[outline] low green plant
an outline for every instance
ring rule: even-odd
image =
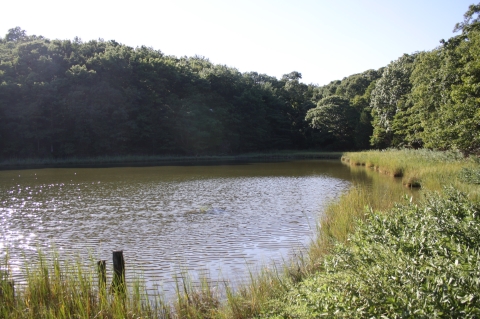
[[[359,222],[355,232],[351,235],[347,243],[337,243],[331,253],[324,258],[322,270],[298,284],[291,285],[289,292],[282,298],[273,300],[264,311],[265,317],[274,318],[317,318],[321,317],[352,318],[478,318],[480,314],[480,206],[468,199],[466,195],[451,188],[440,194],[431,195],[420,205],[409,203],[398,205],[387,213],[378,213],[370,212],[367,219]]]
[[[480,184],[480,169],[476,168],[471,168],[463,167],[459,174],[459,179],[466,183],[471,184]]]

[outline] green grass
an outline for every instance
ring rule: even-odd
[[[460,173],[465,168],[472,169],[479,166],[475,158],[463,158],[462,154],[457,152],[442,152],[426,150],[390,150],[388,151],[376,151],[356,152],[345,153],[342,157],[342,161],[351,165],[356,166],[361,165],[387,175],[401,177],[404,185],[416,187],[423,187],[430,190],[439,190],[444,185],[450,184],[466,192],[472,192],[473,190],[468,184],[458,178]]]
[[[2,293],[0,297],[0,318],[147,318],[169,318],[170,310],[161,299],[157,299],[153,302],[149,301],[140,280],[136,280],[125,293],[111,293],[108,288],[98,283],[95,271],[96,266],[87,267],[79,262],[68,263],[58,261],[57,255],[47,260],[40,251],[38,261],[32,266],[25,264],[26,284],[15,285],[15,290],[5,289],[11,287],[5,279],[1,281]]]

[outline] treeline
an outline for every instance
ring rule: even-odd
[[[313,132],[303,120],[306,110],[313,106],[311,99],[313,88],[298,82],[299,74],[294,73],[280,80],[255,73],[242,74],[235,69],[213,64],[203,57],[176,58],[146,47],[132,48],[113,41],[50,40],[39,36],[27,36],[24,30],[17,28],[10,30],[0,45],[0,148],[2,157],[55,156],[59,157],[135,154],[198,154],[243,152],[269,148],[311,147],[309,135]]]
[[[0,157],[61,157],[136,154],[148,155],[175,154],[197,155],[210,154],[227,154],[266,150],[322,148],[336,149],[357,147],[354,141],[337,132],[322,132],[310,126],[305,116],[326,94],[318,86],[302,84],[300,72],[291,72],[280,79],[256,72],[242,73],[233,68],[213,64],[203,57],[181,57],[168,56],[148,47],[132,48],[113,41],[50,40],[40,36],[30,36],[18,27],[10,30],[0,43]],[[349,85],[344,88],[350,93]]]
[[[405,55],[388,65],[372,91],[370,105],[372,110],[374,131],[370,141],[375,148],[396,147],[409,147],[418,148],[422,147],[441,150],[456,149],[467,155],[472,154],[480,155],[480,23],[479,18],[480,4],[470,6],[464,17],[464,21],[456,25],[454,31],[461,31],[461,34],[442,42],[441,46],[431,51]]]
[[[405,55],[383,68],[353,75],[324,86],[301,84],[301,74],[295,71],[285,75],[281,79],[254,72],[242,73],[234,68],[214,64],[204,57],[184,57],[166,56],[160,51],[145,47],[132,48],[114,41],[49,40],[41,36],[29,35],[19,27],[10,30],[0,41],[0,158],[25,157],[61,157],[136,154],[147,155],[178,154],[192,155],[223,154],[286,149],[322,149],[347,150],[394,147],[424,147],[436,149],[458,149],[466,154],[479,153],[480,97],[480,28],[478,18],[480,4],[470,6],[464,21],[455,27],[462,32],[431,51]]]
[[[480,23],[479,18],[480,4],[470,6],[464,17],[464,21],[455,25],[454,32],[462,32],[446,41],[442,40],[439,47],[431,51],[406,54],[376,72],[371,71],[369,81],[364,81],[363,86],[364,94],[355,96],[346,89],[344,84],[359,79],[357,74],[340,81],[335,81],[318,90],[325,96],[331,93],[330,97],[319,101],[316,108],[307,112],[307,119],[312,126],[325,129],[329,127],[340,135],[353,126],[346,119],[351,111],[347,106],[347,98],[353,107],[362,112],[357,123],[357,132],[354,136],[365,142],[364,135],[370,134],[370,146],[377,149],[392,147],[401,148],[426,148],[440,150],[459,150],[465,155],[475,154],[480,156]],[[341,116],[332,117],[332,113],[343,115],[342,125],[334,124]],[[358,147],[368,148],[366,144],[356,143]]]

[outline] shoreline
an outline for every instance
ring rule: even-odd
[[[45,168],[94,168],[117,167],[136,167],[159,166],[183,166],[204,165],[239,164],[260,161],[282,161],[306,159],[311,159],[340,160],[343,153],[339,152],[305,151],[278,151],[280,152],[262,153],[250,153],[235,155],[188,156],[179,156],[175,155],[169,156],[135,156],[137,155],[95,157],[55,159],[51,158],[43,159],[9,159],[0,162],[0,171],[5,170],[19,170]]]

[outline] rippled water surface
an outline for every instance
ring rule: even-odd
[[[48,252],[54,249],[64,258],[91,257],[95,260],[106,259],[110,264],[112,250],[123,250],[127,265],[127,279],[133,272],[141,273],[150,285],[154,283],[166,290],[172,289],[174,273],[181,269],[196,271],[208,270],[212,277],[233,280],[244,278],[247,269],[286,258],[292,249],[304,246],[314,234],[317,219],[327,201],[334,198],[349,187],[350,171],[338,161],[309,160],[289,162],[207,166],[174,166],[121,168],[39,169],[0,172],[0,249],[4,255],[8,249],[14,275],[20,278],[25,260],[37,258],[37,249]]]

